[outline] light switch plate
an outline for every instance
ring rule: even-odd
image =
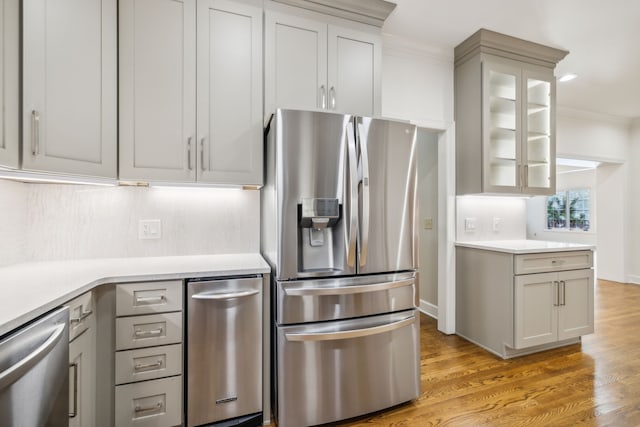
[[[465,218],[465,231],[468,232],[474,232],[476,228],[476,218]]]
[[[431,218],[426,218],[425,220],[424,218],[424,223],[423,225],[424,229],[433,229],[433,219]]]
[[[161,221],[158,219],[154,219],[152,220],[140,220],[139,223],[138,235],[139,239],[161,239]]]
[[[496,232],[500,231],[502,219],[498,217],[493,217],[492,228],[494,232]]]

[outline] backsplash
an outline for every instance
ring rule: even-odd
[[[19,249],[11,256],[6,255],[11,251],[3,242],[1,266],[21,261],[37,261],[84,258],[183,255],[259,252],[259,220],[260,192],[235,189],[203,188],[105,187],[74,185],[3,183],[0,194],[1,204],[17,208],[11,217],[4,211],[0,219],[7,219],[0,231],[0,239],[14,243]],[[138,238],[139,220],[161,220],[161,239],[144,239]]]
[[[526,239],[526,203],[525,199],[518,197],[467,196],[458,196],[456,206],[456,241],[465,241],[506,240]]]

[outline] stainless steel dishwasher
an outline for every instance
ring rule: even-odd
[[[69,395],[68,364],[68,308],[60,308],[46,315],[0,340],[0,427],[57,427],[68,426]]]
[[[262,275],[225,278],[188,280],[186,288],[187,298],[187,382],[185,402],[187,410],[187,426],[213,425],[228,426],[258,426],[262,424]]]

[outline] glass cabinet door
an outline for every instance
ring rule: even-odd
[[[526,93],[525,103],[527,111],[523,118],[523,149],[524,181],[523,185],[525,193],[534,194],[548,194],[555,186],[554,178],[555,160],[555,153],[553,139],[553,116],[552,106],[554,102],[554,83],[552,77],[540,75],[524,70],[523,75],[523,82],[525,86]]]
[[[521,96],[520,69],[500,64],[484,63],[483,82],[484,121],[483,132],[484,143],[483,176],[485,189],[489,192],[512,192],[520,187],[519,159],[521,155],[521,137],[520,133],[521,113]]]

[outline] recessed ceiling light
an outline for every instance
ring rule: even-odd
[[[577,74],[569,73],[561,76],[558,80],[561,82],[566,82],[575,79],[577,76]]]

